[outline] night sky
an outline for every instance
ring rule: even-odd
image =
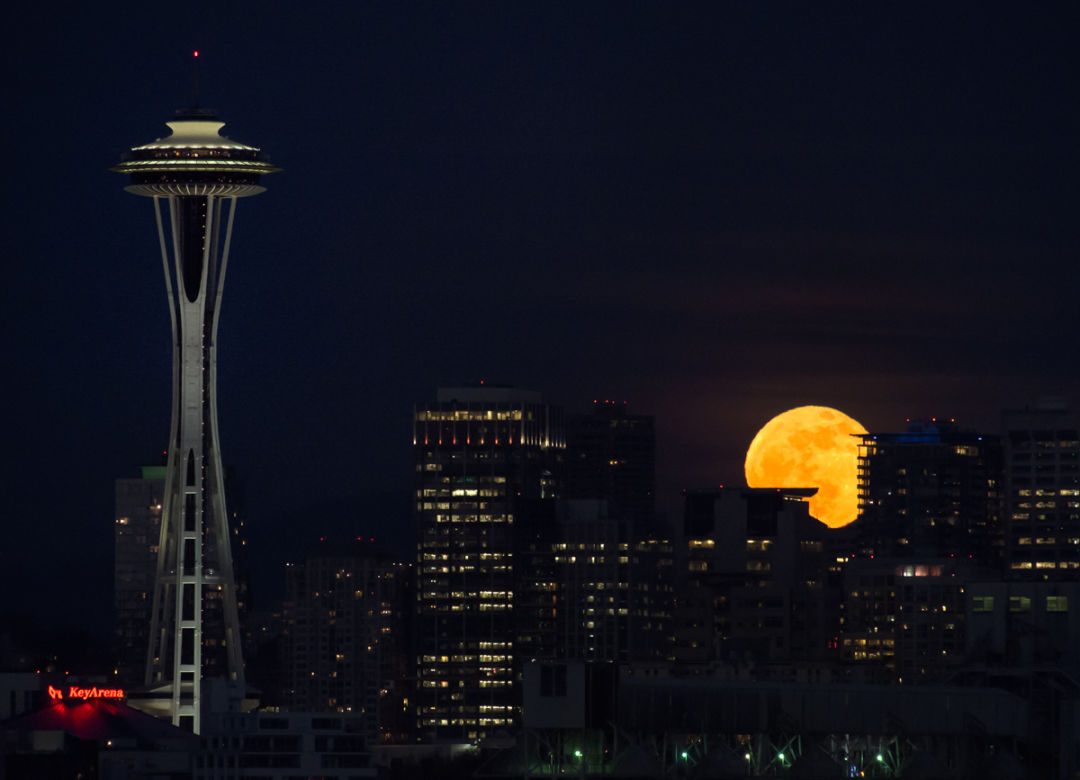
[[[742,483],[741,457],[758,426],[785,408],[810,403],[839,407],[872,430],[901,430],[907,417],[956,416],[962,424],[994,433],[1000,410],[1051,393],[1077,402],[1078,119],[1076,29],[1062,6],[739,3],[243,3],[224,1],[177,5],[24,4],[6,19],[2,235],[6,371],[0,583],[4,606],[109,630],[114,480],[159,460],[168,433],[171,359],[168,313],[151,204],[123,191],[124,178],[108,170],[128,147],[165,135],[174,109],[192,102],[192,49],[200,49],[199,103],[219,110],[227,136],[263,148],[284,171],[267,178],[268,193],[240,202],[221,318],[218,383],[223,456],[236,470],[262,594],[280,586],[282,561],[323,530],[376,536],[408,554],[411,408],[443,386],[483,379],[536,389],[573,412],[610,397],[658,418],[660,506],[674,515],[679,488]]]

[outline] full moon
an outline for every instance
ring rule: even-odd
[[[749,487],[817,487],[817,493],[809,498],[809,514],[832,528],[839,528],[855,521],[857,514],[857,485],[858,435],[868,433],[860,423],[836,409],[820,406],[803,406],[781,413],[767,422],[754,437],[747,452],[745,464],[746,481]]]

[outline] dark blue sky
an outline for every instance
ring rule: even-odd
[[[162,449],[169,425],[169,325],[152,213],[108,168],[127,147],[164,135],[174,109],[191,101],[190,50],[201,49],[201,103],[219,109],[229,136],[264,148],[284,171],[268,179],[268,193],[240,204],[220,328],[220,409],[223,455],[241,474],[253,549],[274,578],[283,555],[324,527],[407,541],[409,518],[404,492],[411,481],[409,412],[440,385],[484,378],[528,386],[577,411],[597,397],[616,397],[658,417],[662,505],[672,510],[679,487],[741,482],[741,459],[756,428],[778,411],[808,402],[837,406],[874,430],[897,429],[906,417],[945,415],[992,432],[1000,409],[1051,391],[1076,400],[1077,372],[1077,55],[1066,6],[731,3],[243,3],[223,3],[24,6],[9,18],[3,55],[5,81],[3,245],[6,340],[4,511],[0,577],[8,601],[90,622],[109,608],[113,478],[132,475]]]

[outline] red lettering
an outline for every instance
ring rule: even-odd
[[[69,686],[67,697],[69,699],[80,699],[84,701],[91,699],[123,699],[125,695],[124,689],[99,688],[96,686],[89,688],[83,688],[75,686]],[[59,700],[64,697],[61,691],[54,689],[50,686],[49,691],[49,695],[53,698]]]

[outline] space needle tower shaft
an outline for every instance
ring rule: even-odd
[[[245,684],[238,610],[217,425],[216,357],[217,327],[237,199],[262,193],[261,176],[276,171],[258,149],[235,142],[219,134],[223,124],[211,110],[188,109],[178,111],[168,137],[131,149],[113,170],[130,176],[129,192],[152,198],[169,303],[173,343],[173,392],[165,491],[152,609],[145,681],[173,722],[200,733],[203,707],[203,681],[208,675],[225,679],[231,697],[243,698]],[[215,667],[203,650],[224,648],[224,659]],[[214,619],[206,623],[212,604]],[[219,635],[207,636],[209,628]]]

